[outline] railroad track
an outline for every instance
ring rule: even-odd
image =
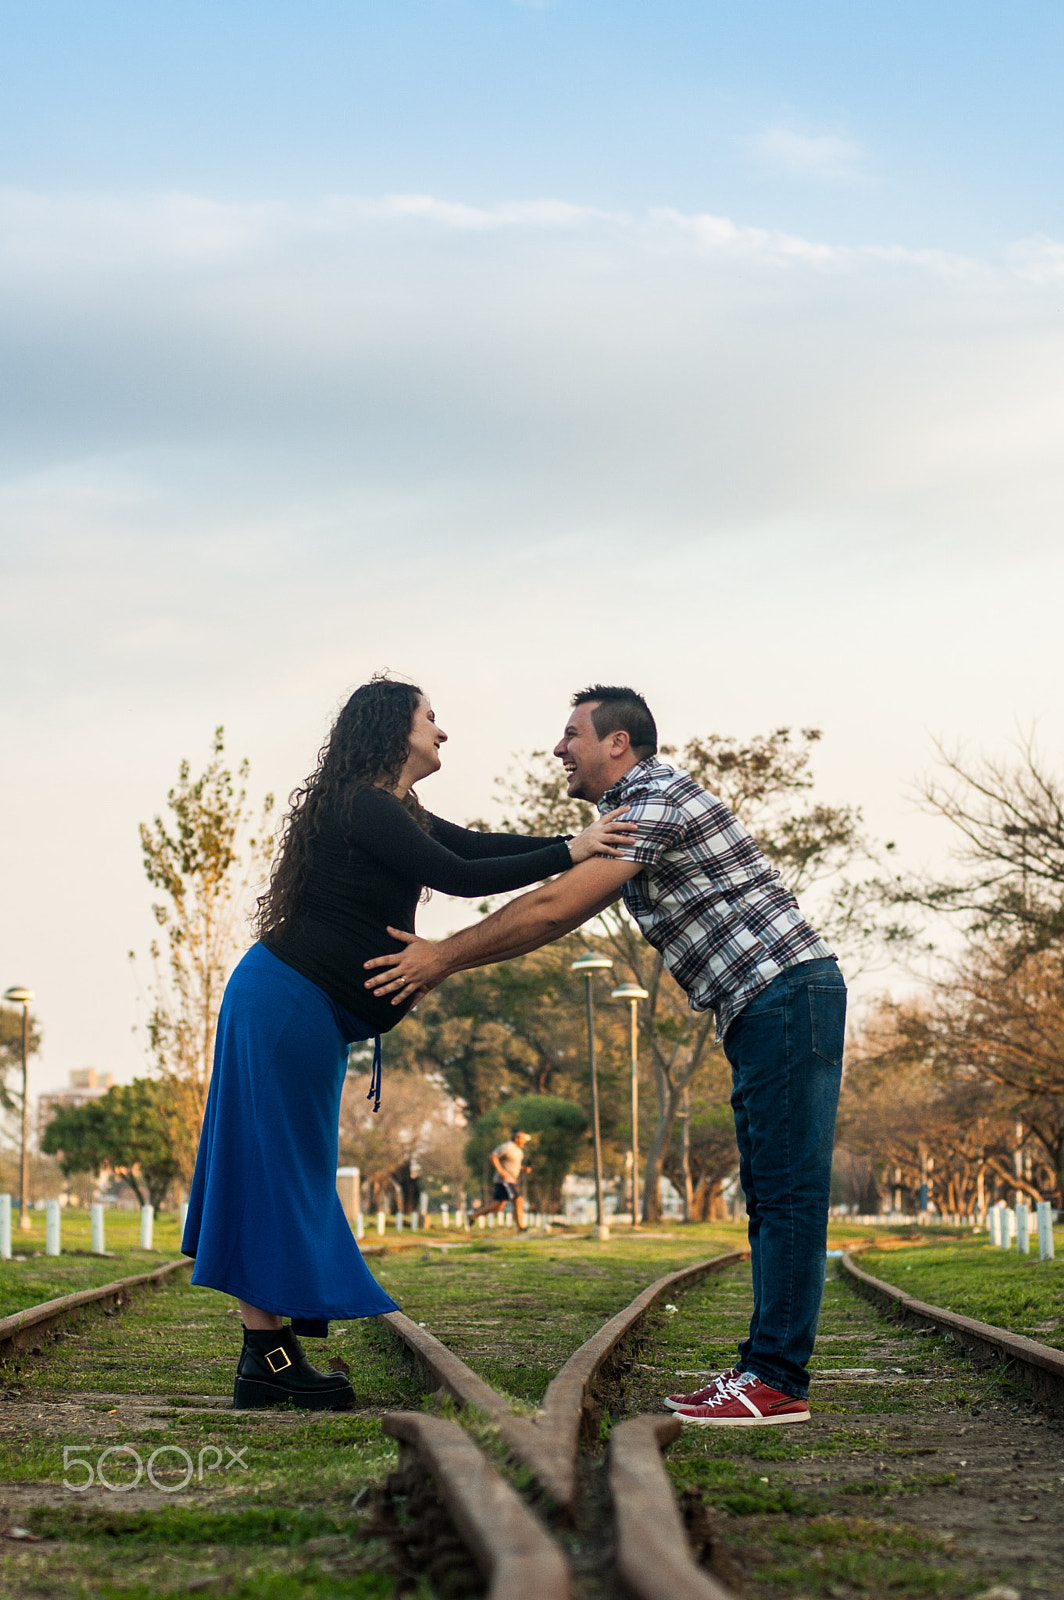
[[[509,1402],[430,1333],[398,1311],[382,1319],[406,1347],[432,1385],[462,1406],[488,1417],[513,1455],[531,1470],[563,1524],[572,1524],[579,1490],[578,1458],[581,1435],[594,1427],[594,1381],[650,1309],[671,1292],[677,1293],[743,1260],[748,1252],[734,1250],[658,1278],[578,1348],[552,1380],[534,1419],[515,1414]],[[457,1423],[421,1413],[403,1412],[386,1414],[383,1428],[426,1465],[486,1579],[488,1600],[571,1600],[573,1582],[569,1562],[543,1517],[538,1520]],[[681,1424],[671,1417],[636,1418],[615,1427],[610,1438],[608,1479],[614,1520],[617,1577],[632,1600],[733,1600],[729,1591],[695,1565],[664,1469],[660,1450],[680,1434]]]
[[[571,1600],[592,1570],[596,1591],[637,1600],[734,1600],[734,1590],[696,1561],[661,1453],[682,1431],[676,1419],[648,1411],[613,1425],[606,1450],[597,1447],[599,1424],[598,1386],[633,1362],[625,1347],[654,1306],[691,1290],[740,1263],[747,1252],[733,1251],[659,1278],[610,1319],[568,1359],[550,1383],[536,1416],[523,1415],[431,1332],[400,1312],[381,1319],[421,1373],[424,1385],[490,1426],[509,1459],[527,1469],[535,1485],[518,1493],[494,1449],[478,1429],[426,1411],[390,1412],[382,1426],[400,1445],[401,1471],[427,1477],[483,1578],[487,1600]],[[1008,1373],[1059,1414],[1064,1413],[1064,1352],[916,1300],[864,1271],[849,1254],[839,1262],[841,1279],[882,1313],[940,1334],[980,1356],[1008,1363]],[[109,1311],[149,1288],[161,1286],[189,1262],[182,1262],[49,1302],[0,1320],[0,1360],[42,1348],[68,1321],[94,1305]],[[900,1368],[825,1368],[816,1389],[822,1399],[868,1384],[901,1385]],[[655,1406],[662,1386],[657,1370],[635,1397],[637,1406]],[[580,1568],[573,1554],[590,1532],[596,1566]],[[838,1404],[819,1415],[824,1430],[849,1424],[829,1414]],[[1016,1498],[996,1480],[989,1503]],[[881,1447],[882,1431],[873,1417],[867,1435]],[[973,1456],[972,1427],[957,1426]],[[931,1451],[918,1447],[885,1453],[923,1455]],[[865,1492],[866,1485],[850,1483],[841,1492]],[[929,1505],[926,1526],[935,1527],[935,1507]],[[825,1339],[858,1337],[838,1331]],[[895,1336],[886,1328],[882,1348]]]
[[[652,1306],[736,1264],[747,1252],[731,1252],[657,1280],[575,1352],[552,1381],[535,1418],[515,1414],[509,1402],[428,1331],[399,1312],[384,1319],[412,1355],[430,1388],[491,1422],[511,1456],[531,1471],[542,1494],[532,1506],[522,1499],[457,1422],[420,1412],[391,1413],[384,1418],[384,1429],[400,1441],[406,1466],[416,1459],[430,1475],[485,1578],[488,1600],[571,1600],[577,1579],[565,1554],[565,1532],[581,1519],[581,1497],[594,1491],[585,1466],[594,1463],[594,1451],[579,1452],[596,1434],[595,1382]],[[660,1413],[635,1416],[612,1427],[605,1464],[609,1507],[597,1506],[596,1515],[612,1521],[606,1592],[638,1600],[734,1600],[734,1591],[695,1561],[661,1452],[679,1437],[682,1424]],[[1010,1376],[1057,1412],[1064,1413],[1064,1354],[1036,1342],[918,1301],[862,1270],[849,1254],[840,1261],[840,1278],[875,1306],[979,1353],[1007,1363]],[[882,1376],[871,1369],[826,1369],[820,1392],[826,1398],[834,1385],[898,1384],[897,1368]],[[936,1493],[954,1474],[925,1475]],[[936,1453],[918,1443],[898,1455]],[[842,1491],[865,1493],[868,1484],[849,1482]],[[882,1430],[869,1429],[869,1439],[881,1443]],[[884,1350],[893,1335],[885,1328]],[[969,1429],[958,1426],[958,1442]]]
[[[192,1259],[185,1258],[166,1263],[150,1272],[130,1276],[98,1287],[75,1292],[16,1312],[0,1320],[0,1365],[23,1352],[39,1353],[66,1324],[91,1308],[106,1312],[118,1309],[138,1293],[148,1289],[160,1287],[181,1270],[192,1269]]]
[[[1064,1415],[1064,1353],[1023,1336],[921,1301],[863,1271],[848,1252],[841,1257],[841,1269],[861,1294],[871,1301],[918,1325],[936,1328],[958,1343],[982,1356],[1006,1363],[1025,1388],[1040,1399],[1058,1416]]]

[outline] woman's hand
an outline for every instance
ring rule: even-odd
[[[439,984],[447,974],[447,968],[436,944],[409,933],[389,927],[387,932],[406,946],[404,950],[366,961],[363,966],[367,969],[384,969],[366,981],[364,986],[379,998],[391,993],[393,1005],[404,1004],[421,997]]]
[[[629,807],[621,806],[599,818],[571,840],[568,847],[574,865],[595,855],[619,857],[634,844],[638,830],[636,823],[617,821]]]

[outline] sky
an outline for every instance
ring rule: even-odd
[[[142,985],[127,961],[153,934],[136,826],[161,809],[182,757],[204,766],[215,725],[252,765],[252,793],[286,795],[306,774],[339,703],[370,672],[387,667],[424,684],[452,741],[426,803],[459,820],[488,812],[491,781],[517,753],[554,744],[571,691],[590,680],[632,682],[651,699],[664,738],[818,726],[818,794],[861,806],[874,836],[898,841],[902,866],[944,866],[951,841],[913,800],[935,744],[998,755],[1033,725],[1049,766],[1057,764],[1064,492],[1064,192],[1060,104],[1064,12],[1057,3],[718,3],[714,0],[397,0],[5,2],[0,70],[0,838],[0,984],[32,987],[45,1045],[32,1073],[42,1089],[87,1064],[125,1079],[145,1069]],[[436,900],[424,927],[440,933],[472,913]]]

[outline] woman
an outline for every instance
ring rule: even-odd
[[[444,734],[426,697],[414,686],[377,676],[352,694],[332,729],[314,774],[296,791],[267,893],[259,900],[258,941],[243,958],[227,985],[219,1017],[214,1068],[190,1196],[182,1251],[196,1258],[192,1281],[236,1296],[245,1331],[234,1389],[234,1406],[259,1407],[291,1402],[306,1409],[341,1409],[353,1403],[352,1386],[340,1372],[320,1373],[306,1361],[297,1334],[325,1337],[329,1319],[354,1319],[398,1309],[370,1275],[359,1252],[335,1191],[339,1104],[350,1043],[375,1039],[371,1096],[380,1097],[380,1038],[405,1012],[365,990],[363,961],[398,946],[387,926],[413,932],[416,905],[425,887],[476,898],[527,886],[595,853],[614,854],[631,829],[610,814],[571,840],[474,833],[424,812],[412,786],[440,768]]]

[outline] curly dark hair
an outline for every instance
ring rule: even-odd
[[[302,786],[293,791],[267,890],[258,900],[254,926],[260,939],[291,925],[305,886],[312,840],[327,820],[343,824],[355,795],[368,785],[392,786],[398,779],[408,755],[410,731],[423,692],[416,686],[378,674],[355,690],[342,709],[319,756],[318,766]],[[412,790],[402,802],[421,826],[428,830],[428,818]]]

